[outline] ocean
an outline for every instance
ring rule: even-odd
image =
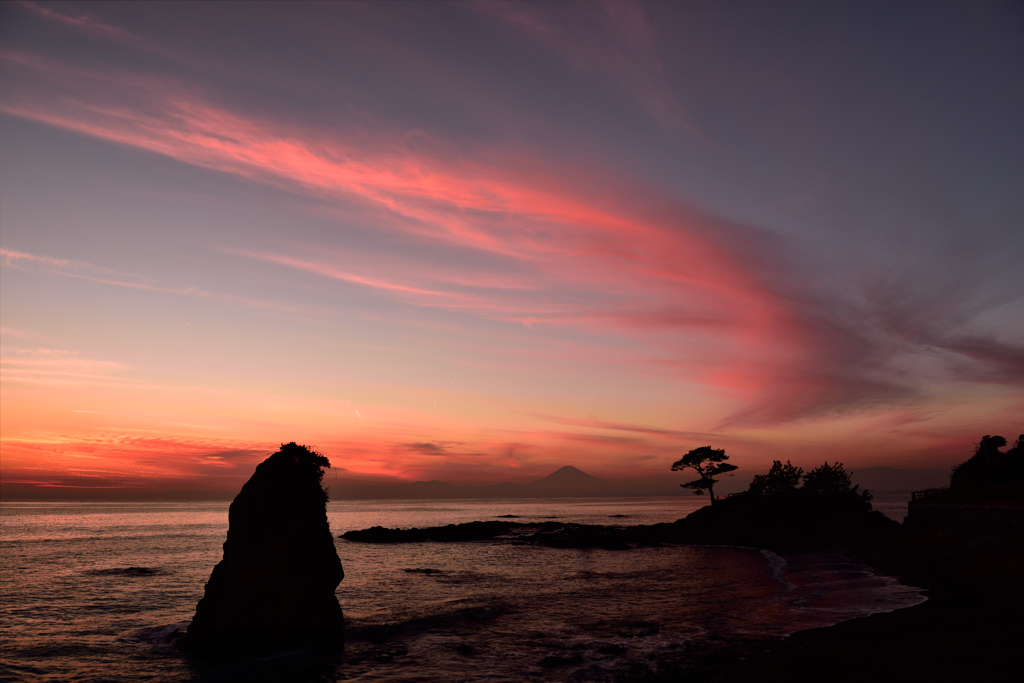
[[[176,502],[128,503],[5,501],[0,506],[0,681],[296,681],[626,681],[657,669],[659,659],[684,656],[691,642],[722,643],[738,638],[784,634],[922,603],[921,592],[836,553],[799,553],[783,556],[752,547],[670,546],[623,551],[551,548],[500,541],[374,545],[335,540],[347,576],[336,591],[347,621],[344,647],[331,652],[300,650],[214,657],[181,652],[168,640],[188,624],[213,566],[220,560],[227,529],[228,502]],[[548,519],[603,525],[672,522],[699,507],[706,498],[673,498],[408,501],[340,501],[327,503],[332,535],[373,526],[408,528],[515,517],[524,522]],[[875,506],[901,522],[909,495],[883,494]]]

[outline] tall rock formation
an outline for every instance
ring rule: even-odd
[[[229,527],[223,559],[215,566],[182,644],[186,648],[274,647],[324,643],[339,638],[343,624],[343,614],[334,592],[345,575],[326,518],[326,495],[321,486],[324,467],[331,467],[327,458],[293,441],[262,462],[229,507]]]

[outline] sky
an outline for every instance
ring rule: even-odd
[[[567,464],[606,479],[663,476],[684,452],[704,444],[724,449],[747,476],[787,458],[806,468],[837,459],[849,467],[945,468],[965,459],[982,435],[1024,432],[1024,11],[1014,2],[618,2],[169,3],[7,2],[0,5],[0,481],[23,488],[161,492],[234,489],[283,441],[309,444],[331,458],[330,482],[529,481]]]

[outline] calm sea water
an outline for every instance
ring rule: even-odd
[[[94,503],[3,502],[0,514],[0,677],[15,681],[478,681],[603,681],[656,667],[657,656],[683,650],[695,638],[723,641],[747,635],[782,634],[920,603],[920,592],[835,554],[812,553],[783,557],[753,548],[681,546],[622,551],[555,549],[499,541],[449,544],[368,545],[335,540],[347,574],[337,592],[346,616],[346,642],[341,652],[285,651],[254,659],[238,656],[211,659],[179,652],[167,638],[188,624],[212,567],[219,561],[227,529],[227,503]],[[408,528],[517,516],[523,521],[547,519],[597,524],[634,524],[674,521],[701,505],[700,498],[472,501],[378,501],[330,502],[327,510],[333,534],[377,525]],[[878,501],[892,507],[886,514],[902,519],[897,502]]]

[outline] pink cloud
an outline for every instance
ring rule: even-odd
[[[372,289],[411,304],[455,310],[518,324],[558,326],[628,340],[633,346],[625,362],[671,371],[675,376],[748,401],[748,406],[728,419],[726,424],[766,424],[913,398],[914,392],[894,369],[905,350],[862,309],[808,290],[777,240],[760,231],[704,216],[611,173],[575,165],[553,166],[525,153],[499,149],[458,150],[425,135],[378,131],[330,131],[232,110],[197,89],[174,80],[113,70],[91,70],[6,51],[2,57],[18,76],[5,91],[0,111],[167,156],[177,160],[358,209],[364,219],[393,233],[489,256],[516,267],[486,279],[489,289],[475,285],[471,268],[454,276],[412,259],[399,277],[364,263],[357,268],[295,253],[235,250],[255,258]],[[50,271],[126,287],[167,291],[274,309],[277,305],[188,288],[176,288],[74,262],[5,251],[6,262],[16,267],[31,262]],[[966,342],[945,344],[953,352],[1018,368],[1020,352],[1014,347]],[[639,49],[644,42],[643,26],[629,20],[623,42]]]
[[[598,177],[582,169],[560,169],[558,182],[551,171],[523,158],[458,158],[444,145],[398,138],[368,147],[250,118],[215,107],[173,83],[141,80],[135,76],[112,73],[70,73],[52,64],[18,56],[14,60],[42,78],[60,80],[63,92],[107,90],[106,101],[125,104],[99,107],[84,94],[53,99],[36,90],[20,94],[20,104],[2,103],[7,112],[163,154],[190,163],[324,197],[359,202],[382,214],[389,228],[526,263],[537,276],[541,296],[494,295],[475,292],[440,292],[437,288],[343,270],[321,262],[281,255],[269,257],[278,263],[416,298],[421,305],[468,309],[499,319],[579,326],[626,334],[638,324],[666,328],[665,347],[682,344],[677,336],[716,330],[715,347],[728,347],[721,359],[741,374],[746,366],[769,363],[781,342],[788,350],[797,339],[779,339],[779,332],[792,337],[784,310],[743,263],[706,236],[727,228],[629,186],[618,179]],[[698,380],[750,392],[772,380],[748,372],[743,386],[721,381],[722,371],[707,363],[717,352],[697,358],[688,371]],[[653,305],[672,310],[668,326],[664,316],[641,316]],[[431,274],[420,272],[422,282]]]

